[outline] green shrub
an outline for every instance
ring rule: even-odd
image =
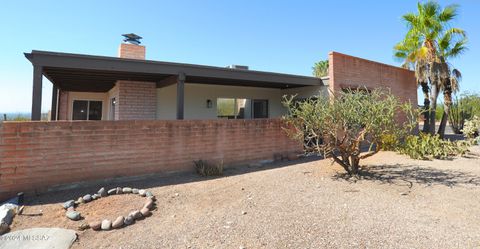
[[[218,163],[209,163],[206,161],[202,160],[198,160],[193,162],[197,173],[202,176],[219,176],[223,175],[223,161],[222,161]]]
[[[372,156],[383,148],[396,147],[399,139],[409,134],[416,125],[416,118],[418,114],[409,103],[402,103],[393,95],[389,92],[379,89],[371,91],[359,88],[355,90],[351,89],[338,93],[333,99],[322,94],[317,98],[302,100],[295,99],[295,96],[285,97],[283,103],[288,109],[288,114],[283,117],[287,125],[283,128],[292,138],[302,142],[306,153],[318,154],[327,158],[331,158],[337,163],[344,168],[349,175],[358,175],[360,168],[360,160]],[[364,144],[369,145],[368,151],[362,152],[361,148]],[[398,122],[400,115],[407,118],[405,122]]]
[[[471,139],[472,139],[479,135],[480,129],[480,119],[478,116],[474,116],[471,120],[467,120],[465,123],[463,128],[462,131],[466,138]]]
[[[445,159],[452,156],[459,156],[464,155],[467,151],[472,142],[468,141],[457,141],[453,142],[448,140],[443,140],[437,135],[431,136],[433,135],[421,133],[420,136],[411,135],[406,138],[405,142],[399,150],[400,153],[405,154],[409,156],[414,159],[429,160],[434,159]]]

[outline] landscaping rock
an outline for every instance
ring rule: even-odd
[[[78,203],[85,203],[85,199],[84,201],[83,197],[79,197],[77,200]]]
[[[152,197],[153,195],[150,191],[146,191],[145,195],[146,193],[146,197]]]
[[[99,221],[95,221],[97,222],[91,222],[89,225],[91,229],[92,227],[92,230],[96,230],[96,231],[101,229],[101,224],[103,224]]]
[[[101,197],[97,194],[93,194],[92,196],[92,200],[96,200],[97,199]]]
[[[146,190],[142,189],[138,191],[140,192],[138,193],[140,196],[145,197],[146,195]]]
[[[147,199],[147,201],[145,203],[144,208],[146,208],[150,210],[152,210],[152,209],[154,205],[154,201],[151,199]]]
[[[108,194],[104,187],[103,187],[97,192],[100,197],[104,197],[108,196]]]
[[[150,196],[146,198],[150,199],[155,202],[156,201],[156,197],[154,196]]]
[[[142,216],[147,217],[151,215],[152,214],[150,210],[149,209],[144,207],[144,208],[141,209],[140,212],[142,215]]]
[[[104,230],[110,230],[111,228],[112,222],[109,220],[103,220],[101,224],[101,229]]]
[[[0,235],[1,235],[9,231],[9,225],[5,223],[1,222],[0,225]]]
[[[79,212],[75,211],[68,211],[67,213],[66,211],[66,216],[70,219],[76,221],[80,219],[81,218],[81,214]]]
[[[67,208],[67,211],[75,211],[75,207],[74,206],[70,206],[72,207]]]
[[[132,193],[132,188],[128,187],[124,187],[122,190],[123,193],[127,194]]]
[[[85,223],[82,223],[82,225],[81,223],[79,227],[78,225],[78,230],[83,231],[88,229],[89,228],[90,228],[89,224]]]
[[[86,202],[90,202],[92,200],[92,196],[89,194],[85,194],[87,195],[83,196],[83,200]]]
[[[134,218],[132,216],[128,215],[129,216],[125,217],[124,222],[125,225],[130,225],[134,223]]]
[[[65,202],[62,204],[62,206],[64,209],[68,209],[69,207],[73,207],[75,205],[75,201],[74,200],[70,200]]]
[[[130,216],[134,219],[136,219],[134,220],[138,219],[142,218],[142,215],[140,211],[138,210],[134,210],[136,211],[132,211],[129,215]]]
[[[116,188],[108,190],[107,194],[109,195],[113,195],[116,194]]]
[[[112,228],[117,229],[123,226],[124,222],[124,218],[123,216],[119,216],[119,218],[118,216],[112,224]]]
[[[118,187],[116,189],[116,194],[122,194],[123,193],[122,188]]]
[[[135,188],[133,188],[132,191],[133,194],[138,194],[139,193],[139,189]]]

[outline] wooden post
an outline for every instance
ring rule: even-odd
[[[183,120],[184,118],[184,88],[185,78],[186,78],[184,73],[180,73],[178,76],[177,83],[177,120]]]
[[[42,93],[42,87],[43,67],[41,66],[34,65],[33,78],[33,88],[32,101],[31,120],[33,121],[37,120],[41,120],[41,115]]]

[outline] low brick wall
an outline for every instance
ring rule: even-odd
[[[262,120],[213,120],[191,121],[68,121],[46,122],[0,122],[0,200],[18,191],[44,191],[50,186],[98,179],[193,170],[193,161],[198,159],[209,160],[224,160],[224,164],[234,164],[273,158],[275,153],[284,153],[301,150],[301,146],[287,137],[282,129],[283,123],[280,119],[264,119]]]

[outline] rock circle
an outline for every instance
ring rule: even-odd
[[[91,194],[87,194],[78,198],[77,201],[73,200],[68,200],[60,205],[66,210],[65,216],[70,220],[77,221],[82,218],[81,213],[75,210],[76,207],[80,205],[89,205],[86,203],[92,202],[101,198],[105,198],[111,195],[132,194],[138,195],[146,199],[141,209],[132,211],[127,216],[118,216],[115,220],[111,221],[107,219],[104,219],[100,221],[95,221],[88,224],[88,227],[95,231],[118,229],[135,223],[135,220],[143,219],[152,215],[152,211],[155,207],[156,198],[151,192],[144,189],[140,189],[127,187],[121,187],[113,188],[107,191],[103,186],[97,193]]]

